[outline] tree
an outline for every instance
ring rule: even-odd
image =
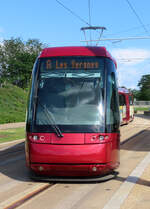
[[[13,38],[9,39],[11,40],[4,40],[2,45],[0,47],[0,82],[9,82],[22,88],[26,88],[28,85],[31,75],[32,68],[36,58],[40,52],[44,47],[44,46],[39,40],[35,39],[30,39],[26,42],[23,42],[20,37],[15,39]]]
[[[139,101],[140,95],[140,90],[134,89],[129,89],[129,91],[133,94],[133,98],[138,101]]]
[[[148,75],[143,75],[141,79],[138,84],[139,88],[140,88],[140,94],[139,99],[145,101],[150,101],[150,74],[146,74]]]

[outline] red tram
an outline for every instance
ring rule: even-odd
[[[103,47],[85,47],[61,47],[47,48],[42,51],[35,63],[32,74],[32,81],[28,104],[27,120],[26,125],[26,162],[28,167],[35,173],[44,176],[66,177],[68,176],[81,177],[97,176],[109,173],[119,166],[119,150],[120,138],[119,127],[120,123],[119,108],[118,90],[116,78],[116,63],[107,50]]]
[[[134,113],[133,100],[133,96],[132,94],[128,89],[124,88],[120,88],[118,89],[119,94],[119,98],[120,114],[120,123],[121,125],[126,124],[127,124],[134,119]]]

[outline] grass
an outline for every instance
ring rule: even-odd
[[[150,108],[148,107],[134,107],[134,111],[149,111]]]
[[[10,84],[8,84],[1,88],[0,89],[0,124],[15,122],[23,122],[25,121],[25,117],[27,98],[27,92],[20,88]]]
[[[11,141],[20,139],[24,139],[25,137],[25,128],[16,128],[14,129],[0,130],[0,143]]]

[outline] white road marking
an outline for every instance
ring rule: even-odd
[[[121,206],[128,196],[131,190],[139,179],[139,178],[142,174],[146,168],[150,163],[150,153],[146,155],[146,156],[138,165],[132,172],[128,178],[126,180],[120,187],[117,191],[112,197],[108,203],[107,203],[103,209],[120,209]]]

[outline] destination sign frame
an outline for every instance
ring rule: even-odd
[[[95,57],[62,57],[64,58],[60,57],[53,58],[54,57],[50,58],[45,58],[41,60],[41,71],[61,70],[97,70],[103,68],[104,68],[104,59],[99,58]]]

